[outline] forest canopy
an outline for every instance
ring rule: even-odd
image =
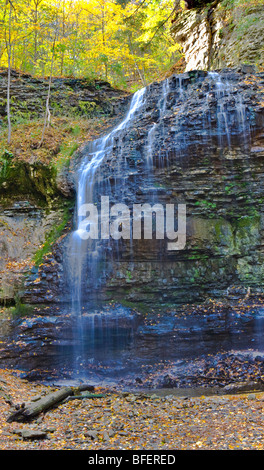
[[[181,57],[180,48],[170,37],[170,29],[175,7],[173,0],[4,0],[0,0],[0,66],[13,68],[32,75],[45,77],[50,75],[51,63],[53,76],[86,77],[90,79],[99,78],[109,81],[112,85],[133,90],[163,75]]]

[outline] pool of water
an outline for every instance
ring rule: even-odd
[[[153,312],[142,315],[132,310],[119,305],[103,305],[98,306],[83,306],[81,315],[75,315],[70,306],[37,306],[30,314],[14,316],[8,309],[2,316],[0,323],[0,368],[4,367],[21,370],[26,377],[55,383],[70,381],[84,381],[97,384],[143,383],[146,377],[172,366],[184,369],[186,364],[206,356],[231,351],[249,352],[253,354],[264,355],[264,308],[259,308],[242,316],[231,312],[225,316],[211,315],[185,315],[174,312],[162,314]]]

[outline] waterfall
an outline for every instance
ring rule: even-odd
[[[191,127],[186,126],[187,121],[185,117],[188,113],[189,83],[184,75],[177,75],[141,89],[133,95],[128,111],[125,117],[117,126],[104,136],[90,143],[86,154],[83,159],[78,172],[78,179],[76,213],[76,228],[71,237],[71,267],[72,275],[71,280],[72,302],[75,311],[80,311],[82,302],[82,285],[88,268],[93,287],[100,287],[100,277],[97,272],[102,267],[107,245],[109,254],[112,249],[109,245],[109,241],[87,236],[87,204],[99,204],[102,196],[118,196],[118,202],[123,202],[127,194],[126,175],[130,170],[129,161],[136,152],[135,141],[143,135],[144,147],[139,150],[139,158],[143,157],[145,172],[144,180],[145,192],[150,190],[154,195],[156,183],[153,178],[156,165],[163,168],[165,160],[169,154],[166,143],[173,133],[175,137],[174,153],[179,157],[188,146],[191,140],[189,136],[191,131],[191,138],[195,138],[195,134]],[[200,129],[200,136],[205,135],[208,129],[210,136],[217,135],[220,148],[226,144],[230,148],[232,134],[242,134],[246,140],[246,136],[249,126],[246,116],[245,106],[235,84],[228,81],[228,76],[222,75],[216,72],[209,72],[198,80],[207,82],[208,90],[205,100],[205,106],[202,114],[205,124],[204,129]],[[168,116],[172,116],[176,125],[168,129],[166,122]],[[89,232],[99,229],[90,224]],[[213,114],[216,125],[211,125]],[[130,134],[134,127],[135,133]],[[147,122],[145,116],[147,112]]]
[[[249,130],[247,121],[246,120],[246,116],[245,105],[243,104],[241,95],[235,92],[234,85],[230,84],[229,80],[225,79],[223,80],[219,73],[215,72],[208,72],[208,76],[212,79],[214,84],[217,103],[217,129],[220,146],[224,145],[223,138],[227,140],[229,148],[231,144],[231,138],[232,128],[236,127],[236,134],[238,129],[242,135],[245,143],[247,131]],[[231,114],[228,109],[228,104],[232,103],[234,99],[234,107],[235,113]]]
[[[232,133],[246,135],[248,128],[245,107],[239,94],[234,89],[235,85],[215,72],[210,72],[198,78],[197,83],[201,84],[205,82],[207,92],[204,103],[199,114],[202,123],[198,134],[187,114],[193,111],[189,103],[197,105],[193,100],[191,81],[188,76],[175,76],[140,90],[133,95],[127,114],[121,122],[104,136],[90,143],[78,171],[77,201],[76,208],[76,227],[71,236],[70,248],[71,270],[71,287],[72,309],[76,319],[77,345],[75,356],[82,358],[84,353],[83,348],[86,341],[82,316],[84,304],[89,298],[89,288],[92,298],[106,278],[108,273],[105,267],[113,255],[119,254],[119,240],[110,242],[109,237],[88,237],[91,232],[102,229],[103,216],[101,207],[101,218],[98,227],[93,227],[91,222],[87,222],[88,205],[97,207],[104,197],[122,204],[129,195],[131,204],[138,190],[142,197],[141,202],[147,194],[148,202],[159,203],[159,195],[164,194],[165,188],[158,188],[157,182],[154,178],[156,168],[163,168],[170,163],[170,159],[175,156],[183,158],[188,152],[188,146],[192,144],[197,145],[204,136],[217,138],[221,148],[230,146]],[[133,245],[130,226],[130,260],[133,264]],[[85,325],[94,330],[94,319],[88,322],[86,317]],[[159,243],[161,254],[163,249],[163,236]],[[109,214],[106,219],[109,227]],[[129,187],[129,177],[132,181]]]
[[[128,151],[123,153],[122,145],[132,150],[131,143],[137,136],[126,140],[126,136],[131,129],[136,126],[144,114],[144,106],[149,105],[148,99],[154,89],[156,94],[152,109],[156,109],[151,123],[145,130],[145,143],[143,152],[145,171],[145,189],[155,193],[155,182],[153,178],[154,167],[157,163],[162,168],[167,152],[165,141],[168,135],[168,130],[164,124],[171,105],[171,98],[177,110],[175,114],[175,152],[179,157],[182,149],[188,146],[188,134],[185,130],[185,120],[186,104],[188,100],[188,88],[184,83],[184,76],[176,76],[153,85],[154,87],[142,88],[133,95],[128,111],[124,119],[106,135],[90,143],[87,153],[83,160],[78,172],[78,180],[76,214],[76,228],[71,237],[71,267],[72,275],[71,280],[72,302],[74,311],[80,312],[82,304],[82,285],[88,269],[93,287],[100,287],[100,277],[97,270],[102,267],[103,261],[102,253],[106,253],[105,247],[109,241],[87,238],[87,204],[99,204],[100,197],[117,193],[118,181],[123,178],[123,182],[119,189],[119,202],[126,193],[126,188],[124,171],[129,170],[129,163],[125,161],[129,155]],[[208,91],[205,101],[207,108],[207,117],[211,136],[215,131],[221,148],[226,143],[230,147],[232,131],[240,133],[245,136],[248,129],[245,108],[241,97],[227,79],[216,72],[208,72],[207,77],[202,79],[208,81]],[[112,160],[117,148],[116,165],[112,173],[114,187],[109,184],[110,178],[101,172],[103,164]],[[211,126],[211,109],[209,105],[209,98],[212,94],[215,98],[215,104],[213,111],[216,116],[216,124],[214,131]],[[98,229],[89,225],[89,232]],[[113,249],[109,248],[108,254]],[[121,143],[123,138],[125,143]]]
[[[97,274],[97,268],[101,261],[100,254],[102,247],[99,242],[99,240],[87,238],[87,223],[85,219],[87,207],[87,204],[97,203],[96,198],[96,185],[100,179],[100,167],[107,157],[113,151],[116,136],[130,126],[134,118],[144,103],[145,87],[133,95],[129,109],[123,121],[106,135],[90,143],[89,150],[80,167],[78,173],[78,182],[76,211],[77,217],[76,228],[71,237],[70,248],[71,280],[72,282],[71,287],[72,309],[76,322],[74,329],[74,338],[75,348],[73,361],[74,361],[76,370],[81,368],[85,351],[84,350],[85,341],[84,330],[89,323],[89,330],[93,329],[93,315],[89,322],[84,324],[82,315],[83,305],[83,297],[82,292],[84,275],[88,269],[94,288],[100,280]],[[103,182],[99,188],[99,192],[102,192],[105,187]],[[96,228],[90,226],[90,231]],[[88,334],[93,336],[93,331]]]
[[[149,178],[152,174],[153,168],[153,151],[156,137],[156,133],[161,131],[160,127],[163,126],[163,119],[166,112],[167,96],[170,91],[169,79],[165,79],[162,84],[161,93],[160,97],[158,101],[157,106],[159,111],[158,122],[154,122],[148,132],[147,137],[146,160],[147,169],[149,170]],[[164,135],[164,128],[162,132]]]
[[[130,125],[137,112],[143,104],[144,101],[145,87],[134,94],[128,111],[124,120],[105,136],[96,140],[91,143],[90,150],[83,162],[79,170],[78,175],[79,176],[77,194],[77,226],[72,235],[71,246],[72,282],[72,301],[74,311],[80,312],[82,301],[82,288],[83,270],[85,269],[87,257],[89,257],[90,270],[96,278],[96,268],[99,258],[99,253],[100,247],[98,241],[90,239],[86,240],[86,233],[87,228],[85,218],[85,204],[94,203],[96,177],[102,163],[108,154],[112,152],[114,145],[115,137],[120,131],[125,130],[128,125]]]

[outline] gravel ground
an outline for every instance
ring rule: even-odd
[[[98,398],[68,401],[40,416],[31,423],[6,423],[12,409],[10,402],[14,405],[29,401],[35,397],[49,393],[56,388],[34,383],[30,383],[7,370],[0,370],[0,450],[7,450],[161,450],[230,450],[264,449],[264,392],[253,392],[236,395],[183,397],[175,396],[173,391],[163,391],[163,396],[159,396],[158,392],[151,395],[141,392],[133,393],[104,390],[104,398]],[[103,392],[98,387],[95,392]]]

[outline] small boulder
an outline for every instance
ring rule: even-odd
[[[43,439],[47,437],[47,432],[46,432],[42,430],[33,429],[27,428],[23,428],[25,429],[14,431],[14,433],[19,435],[24,439],[33,439],[31,440],[39,439]]]

